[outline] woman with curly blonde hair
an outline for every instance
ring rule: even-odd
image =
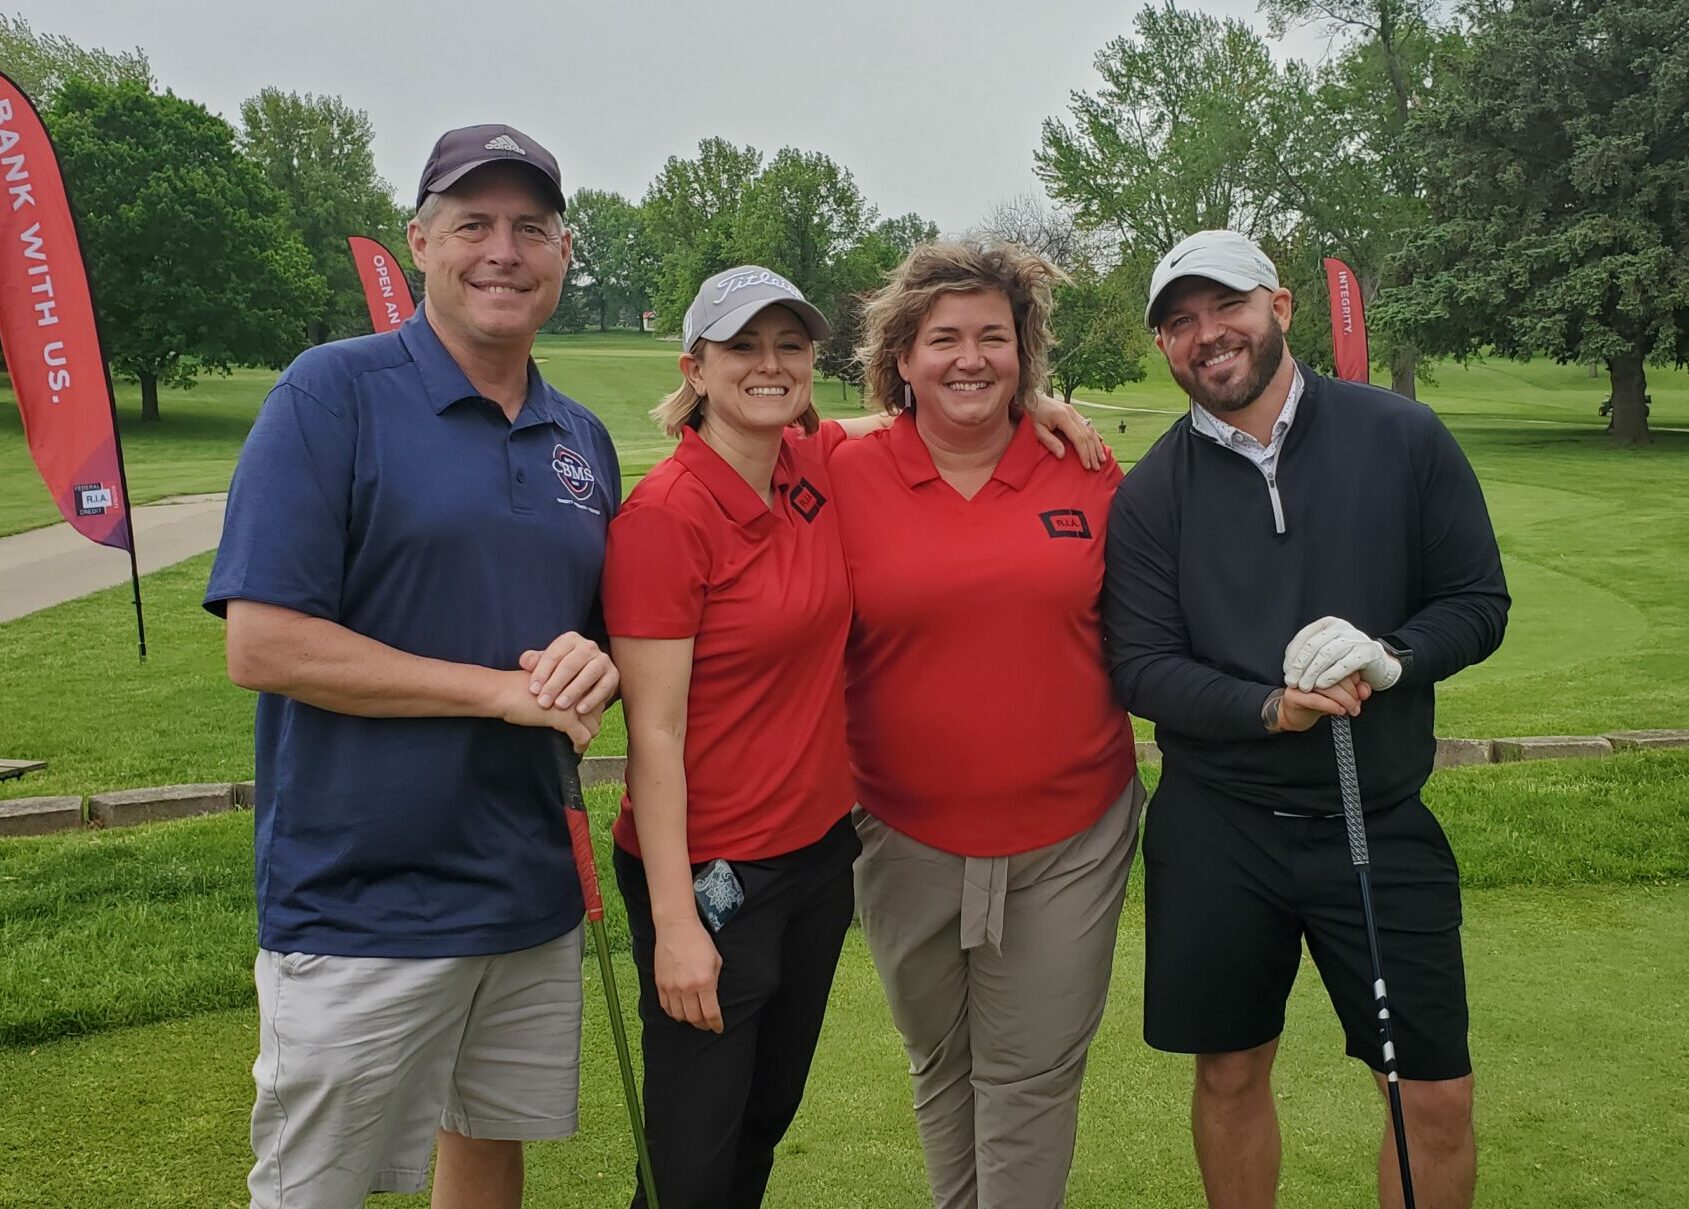
[[[847,734],[859,801],[854,818],[864,850],[856,865],[857,907],[913,1071],[916,1114],[934,1201],[940,1209],[1055,1209],[1063,1203],[1086,1053],[1101,1016],[1142,803],[1129,718],[1112,700],[1099,617],[1105,528],[1120,469],[1111,459],[1101,474],[1049,455],[1022,417],[1045,378],[1054,266],[1017,246],[943,241],[916,248],[866,307],[861,356],[869,398],[895,418],[888,428],[837,448],[830,465],[856,607],[846,658]]]

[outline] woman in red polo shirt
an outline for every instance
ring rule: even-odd
[[[1111,695],[1099,615],[1105,528],[1120,468],[1111,461],[1102,474],[1047,455],[1021,417],[1045,375],[1054,267],[1015,246],[944,242],[916,248],[866,309],[866,393],[896,419],[888,428],[838,448],[829,463],[856,606],[846,671],[848,738],[860,803],[857,909],[913,1069],[917,1119],[935,1206],[1052,1209],[1063,1202],[1086,1052],[1103,1011],[1119,917],[1143,802],[1129,720]]]
[[[681,386],[652,413],[681,444],[633,490],[611,526],[603,584],[606,619],[622,684],[629,736],[628,792],[615,827],[615,873],[627,906],[640,980],[645,1112],[655,1179],[664,1209],[759,1206],[777,1144],[798,1108],[844,934],[853,914],[851,864],[860,847],[847,816],[854,797],[844,746],[842,663],[851,605],[825,455],[847,434],[837,423],[821,427],[812,402],[813,342],[827,336],[827,322],[790,282],[748,265],[706,280],[684,319]]]

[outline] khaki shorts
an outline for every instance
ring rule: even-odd
[[[554,941],[511,954],[433,959],[363,958],[259,951],[255,971],[259,1002],[260,1051],[253,1070],[257,1091],[250,1136],[256,1161],[248,1180],[252,1209],[357,1209],[370,1191],[417,1192],[426,1188],[431,1147],[438,1127],[472,1138],[519,1140],[568,1137],[576,1131],[581,998],[582,928]]]

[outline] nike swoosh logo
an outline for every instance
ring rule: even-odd
[[[1175,258],[1168,263],[1168,268],[1176,267],[1179,262],[1190,254],[1196,249],[1191,249]]]

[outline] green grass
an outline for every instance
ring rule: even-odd
[[[56,1038],[158,1021],[255,1002],[250,972],[256,949],[256,913],[253,890],[253,815],[243,811],[146,826],[0,841],[0,1047],[34,1044]],[[610,832],[619,799],[619,787],[599,786],[587,792],[601,871],[611,887]],[[606,894],[606,924],[614,948],[627,949],[626,911],[614,890]]]
[[[1469,887],[1547,886],[1657,882],[1689,878],[1689,750],[1680,749],[1593,759],[1471,767],[1434,774],[1423,795],[1443,825],[1460,860],[1463,884]]]
[[[1681,1161],[1689,1114],[1667,1055],[1677,1052],[1689,973],[1689,885],[1660,888],[1476,891],[1467,895],[1466,913],[1481,1160],[1479,1205],[1544,1209],[1678,1209],[1689,1201],[1689,1174]],[[228,1011],[30,1048],[0,1049],[0,1207],[82,1209],[243,1205],[255,1022],[250,1011]],[[918,1207],[926,1202],[903,1059],[860,935],[847,942],[804,1107],[780,1150],[767,1203],[773,1209],[818,1206]],[[1132,1205],[1163,1209],[1201,1203],[1187,1127],[1188,1060],[1149,1051],[1139,1038],[1142,913],[1134,901],[1123,918],[1113,996],[1090,1058],[1069,1207],[1079,1209]],[[1369,1078],[1342,1054],[1342,1038],[1314,972],[1305,962],[1291,1005],[1275,1083],[1286,1150],[1281,1197],[1285,1209],[1367,1205],[1382,1112]],[[632,1186],[632,1158],[595,964],[588,962],[581,1134],[571,1142],[530,1145],[528,1205],[600,1207],[624,1204]],[[393,1197],[371,1203],[420,1209],[426,1197]],[[625,995],[634,984],[631,966],[620,957],[617,974]]]
[[[255,923],[251,881],[252,816],[236,813],[145,827],[0,841],[0,1045],[31,1044],[61,1036],[144,1023],[251,1002]],[[1461,858],[1466,886],[1479,888],[1646,884],[1689,879],[1689,834],[1680,805],[1689,798],[1689,749],[1592,759],[1448,770],[1433,777],[1427,793]],[[589,793],[602,871],[609,877],[609,830],[619,797],[616,787],[600,786]],[[625,949],[626,927],[619,896],[607,894],[607,918],[614,948]]]

